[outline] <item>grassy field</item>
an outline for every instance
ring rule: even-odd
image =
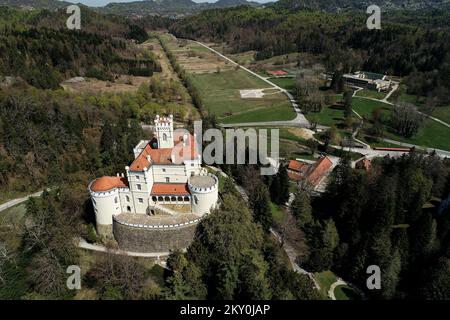
[[[334,293],[337,301],[338,300],[360,300],[360,296],[350,287],[345,285],[340,285],[335,288]]]
[[[275,224],[280,225],[286,220],[287,213],[286,210],[285,210],[272,202],[270,202],[270,206],[272,214],[273,219],[275,223]]]
[[[372,90],[365,89],[357,92],[356,95],[358,97],[365,97],[379,99],[383,99],[386,95],[386,93],[376,91]]]
[[[367,119],[371,119],[372,113],[375,109],[381,109],[385,111],[385,113],[389,113],[392,109],[391,105],[376,101],[355,97],[354,97],[352,101],[352,104],[353,110],[357,112],[362,116]]]
[[[328,291],[330,287],[337,279],[336,275],[331,271],[325,271],[318,273],[314,273],[314,275],[315,279],[319,282],[320,288],[320,293],[323,298],[328,299]]]
[[[292,78],[269,78],[268,80],[272,82],[280,87],[289,91],[293,91],[295,88],[295,78],[291,77]]]
[[[450,106],[443,106],[441,107],[436,107],[432,115],[433,116],[449,124],[450,124]]]
[[[426,147],[446,150],[450,150],[450,128],[446,127],[441,124],[427,118],[417,134],[411,138],[405,138],[397,135],[390,132],[386,133],[386,138],[417,145]]]
[[[202,46],[191,41],[179,40],[169,35],[162,35],[162,39],[175,56],[176,60],[187,73],[193,84],[198,90],[205,108],[211,113],[216,115],[220,123],[259,122],[264,121],[291,120],[295,118],[295,113],[287,97],[283,93],[267,94],[261,98],[253,98],[241,99],[240,90],[247,89],[263,89],[272,87],[267,83],[242,69],[237,69],[234,65]]]
[[[282,120],[291,120],[295,118],[295,114],[289,102],[284,94],[273,94],[267,95],[262,98],[241,99],[239,90],[246,89],[267,88],[268,84],[241,69],[210,73],[190,74],[194,86],[198,88],[203,101],[207,110],[211,113],[215,114],[222,123],[252,122]]]
[[[308,120],[313,122],[314,121],[321,125],[328,126],[334,126],[332,125],[338,126],[343,124],[344,118],[344,110],[337,106],[324,106],[321,112],[317,113],[309,113],[305,115]]]

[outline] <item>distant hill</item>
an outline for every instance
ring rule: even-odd
[[[181,17],[191,15],[207,9],[222,8],[226,8],[244,5],[253,6],[261,6],[263,5],[256,2],[241,0],[220,0],[215,3],[196,3],[190,0],[147,0],[143,1],[137,1],[126,3],[111,3],[102,8],[97,9],[101,12],[115,14],[131,16],[158,15],[177,17]]]
[[[26,8],[44,9],[48,9],[51,10],[66,7],[72,4],[64,1],[52,0],[0,0],[0,6],[10,6]]]
[[[379,5],[382,11],[403,10],[418,10],[436,8],[450,8],[450,0],[280,0],[274,4],[273,7],[281,9],[296,10],[310,9],[311,10],[319,10],[329,12],[336,12],[346,10],[365,10],[369,5]]]
[[[219,0],[216,2],[209,5],[213,8],[225,8],[238,6],[245,5],[258,6],[262,5],[256,2],[255,2],[243,0]]]

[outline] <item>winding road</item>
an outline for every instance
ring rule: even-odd
[[[0,212],[17,205],[21,203],[25,202],[31,197],[38,197],[42,195],[43,191],[43,190],[28,195],[27,196],[11,200],[5,203],[0,205]]]

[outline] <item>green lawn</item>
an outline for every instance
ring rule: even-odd
[[[314,277],[318,282],[320,286],[320,293],[323,298],[328,299],[328,291],[330,287],[337,279],[336,275],[331,271],[325,271],[318,273],[314,273]]]
[[[206,108],[210,113],[214,113],[222,123],[255,122],[264,121],[291,120],[295,118],[295,114],[290,103],[285,95],[280,93],[267,95],[262,98],[242,99],[239,90],[244,89],[248,89],[269,88],[268,84],[241,69],[227,71],[199,74],[191,74],[190,76],[195,87],[199,89],[201,96]]]
[[[340,285],[335,288],[334,293],[337,301],[338,300],[360,300],[360,296],[355,292],[355,290],[350,287],[346,285]]]
[[[436,107],[436,108],[433,113],[432,116],[437,118],[449,124],[450,124],[450,106],[443,106],[441,107]]]
[[[289,91],[291,91],[295,89],[295,78],[291,77],[292,78],[269,78],[268,80],[272,82],[280,87]]]
[[[379,99],[383,99],[386,95],[386,93],[376,91],[372,90],[365,89],[357,92],[356,95],[358,97],[365,97]]]
[[[338,126],[338,125],[343,123],[344,119],[344,110],[338,106],[325,106],[322,110],[322,111],[318,113],[314,113],[312,112],[305,115],[308,120],[311,121],[316,121],[319,125],[330,126],[334,126],[332,125]]]
[[[284,222],[287,216],[287,212],[282,208],[272,202],[270,202],[270,207],[272,212],[272,216],[275,223],[275,224],[280,225]]]
[[[386,132],[386,138],[417,145],[426,147],[446,150],[450,150],[450,128],[446,127],[441,124],[427,118],[417,134],[411,138],[406,138],[402,137],[390,132]]]
[[[353,110],[360,114],[363,118],[370,119],[372,115],[373,110],[378,109],[382,109],[387,113],[391,112],[392,108],[392,106],[391,105],[376,101],[362,98],[354,97],[352,101],[352,104]]]

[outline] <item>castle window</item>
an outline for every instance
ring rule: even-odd
[[[140,176],[138,175],[136,175],[136,180],[140,180]]]
[[[166,179],[166,183],[169,183],[170,182],[170,178],[168,177],[164,178]]]
[[[163,141],[167,141],[167,134],[165,133],[163,133]]]
[[[163,167],[162,172],[166,172],[166,168],[165,170]]]
[[[138,198],[139,203],[143,203],[143,198]]]
[[[198,203],[198,199],[196,195],[194,195],[194,201],[197,206]]]
[[[141,190],[141,186],[142,185],[138,184],[136,185],[138,190]]]
[[[129,202],[130,202],[130,200],[129,196],[126,196],[126,201]]]
[[[118,204],[116,203],[118,203],[118,198],[116,196],[114,199],[114,203]]]

